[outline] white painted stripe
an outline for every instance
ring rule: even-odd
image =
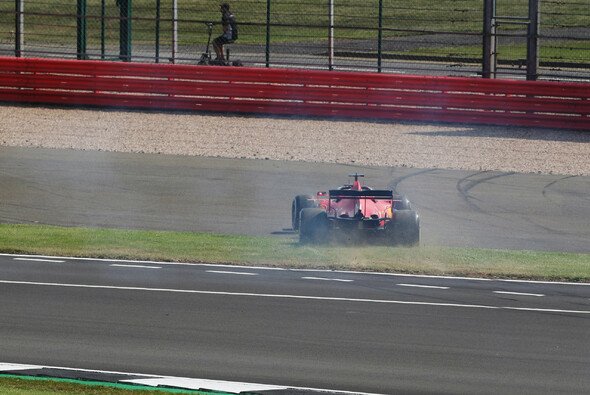
[[[204,390],[224,392],[234,393],[238,394],[242,392],[257,392],[262,391],[285,390],[289,387],[240,382],[219,381],[215,380],[180,378],[171,378],[163,377],[161,378],[135,379],[133,380],[121,380],[120,383],[130,383],[157,387],[162,386],[180,388],[185,388],[195,390]]]
[[[45,259],[35,258],[14,258],[13,260],[21,261],[25,261],[44,262],[59,263],[63,263],[66,261],[62,260]]]
[[[344,282],[352,282],[355,280],[345,279],[330,278],[316,277],[302,277],[302,279],[309,280],[327,281]]]
[[[273,267],[255,266],[239,266],[239,268],[250,269],[280,271],[290,271],[316,273],[336,273],[366,275],[373,275],[397,277],[445,279],[456,280],[495,282],[523,283],[555,285],[590,286],[590,282],[585,283],[575,282],[542,281],[534,280],[502,279],[496,279],[472,277],[429,275],[415,275],[399,273],[391,273],[358,271],[332,270],[306,269],[289,269]],[[0,253],[0,256],[13,257],[26,257],[47,258],[84,261],[111,262],[142,263],[175,266],[219,267],[230,268],[235,268],[237,265],[176,262],[151,261],[137,260],[111,259],[99,258],[68,257],[37,255],[11,254]]]
[[[141,264],[152,264],[166,266],[185,266],[204,267],[209,268],[213,267],[224,268],[237,268],[262,270],[277,271],[290,271],[295,269],[289,269],[277,267],[253,266],[248,266],[224,264],[194,263],[186,262],[155,261],[147,260],[138,260],[116,259],[98,258],[76,257],[62,257],[56,256],[34,255],[14,254],[0,253],[0,257],[4,256],[9,257],[25,257],[46,258],[61,259],[74,261],[93,262],[112,263],[110,262],[118,263]],[[305,271],[316,272],[319,270],[306,269]],[[366,274],[371,272],[363,272]],[[372,273],[376,275],[380,273]]]
[[[113,267],[132,268],[154,269],[160,269],[163,267],[155,266],[138,265],[122,264],[112,264],[109,266]]]
[[[449,287],[443,286],[432,286],[428,285],[412,284],[401,283],[396,285],[399,285],[397,286],[409,287],[426,288],[437,289],[441,289],[445,290],[449,289]]]
[[[221,274],[242,275],[255,276],[259,275],[257,273],[243,272],[222,271],[209,270],[205,271],[208,273]]]
[[[518,295],[522,296],[526,296],[541,297],[545,296],[544,294],[526,293],[517,292],[501,291],[493,291],[494,293],[499,294]]]
[[[32,365],[28,365],[8,363],[4,363],[0,362],[0,371],[35,369],[42,369],[65,370],[96,373],[100,374],[141,376],[146,379],[163,380],[161,379],[174,380],[178,383],[180,383],[186,380],[201,380],[181,377],[167,376],[161,376],[150,374],[146,374],[115,371],[106,371],[86,369],[79,369],[67,367]],[[285,388],[297,390],[323,392],[332,394],[369,395],[381,395],[374,393],[354,392],[323,389],[301,387],[271,386],[273,385],[246,383],[253,385]],[[123,380],[120,382],[130,382],[136,380]],[[212,380],[206,380],[210,382],[215,382]],[[225,383],[231,383],[226,381]]]
[[[0,363],[0,371],[5,371],[26,370],[30,370],[43,368],[41,366],[37,365],[14,364],[11,363]]]
[[[0,280],[0,283],[8,284],[79,288],[121,290],[152,292],[161,292],[176,293],[208,295],[229,296],[289,299],[327,301],[370,303],[383,304],[414,305],[422,306],[449,307],[468,308],[498,310],[537,311],[570,313],[577,314],[590,314],[590,310],[566,310],[534,308],[518,308],[506,306],[475,305],[471,304],[440,303],[428,302],[407,301],[375,299],[311,296],[300,295],[248,293],[216,291],[188,290],[176,289],[155,288],[133,287],[98,285],[78,284],[56,283],[30,282],[22,281]]]

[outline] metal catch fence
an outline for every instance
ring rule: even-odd
[[[229,46],[232,58],[238,58],[247,66],[274,67],[294,67],[329,70],[351,70],[416,74],[521,78],[534,74],[532,78],[590,81],[590,0],[423,0],[228,0],[239,26],[239,39]],[[214,37],[221,33],[219,0],[0,0],[0,55],[154,62],[197,63],[207,43],[207,22],[214,22]],[[537,29],[530,33],[532,22],[530,11],[532,3],[538,4]],[[535,59],[531,59],[531,37],[535,40]],[[493,13],[485,14],[486,5],[493,5]],[[488,76],[485,69],[486,59],[490,68]],[[491,29],[486,36],[486,22]],[[486,49],[486,37],[491,48]],[[539,67],[531,74],[532,66]]]

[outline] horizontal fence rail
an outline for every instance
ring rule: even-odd
[[[530,126],[590,130],[590,84],[536,81],[496,80],[472,78],[413,76],[369,73],[334,72],[287,69],[242,68],[207,66],[127,63],[116,62],[0,57],[0,101],[9,102],[63,104],[155,109],[191,110],[373,119],[435,121]]]

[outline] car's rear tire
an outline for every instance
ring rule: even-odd
[[[300,225],[299,234],[301,243],[323,243],[328,240],[329,226],[329,221],[326,212],[320,208],[303,208],[300,213]]]
[[[412,206],[409,200],[406,196],[402,195],[397,195],[399,196],[394,196],[394,201],[395,199],[394,206],[394,210],[412,210]]]
[[[308,195],[297,195],[294,199],[292,203],[292,229],[296,231],[299,230],[300,224],[300,213],[302,209],[316,207],[312,197]]]
[[[418,214],[412,210],[400,210],[394,212],[394,219],[389,225],[387,229],[393,243],[397,245],[410,246],[415,246],[419,245],[420,237],[420,223]]]

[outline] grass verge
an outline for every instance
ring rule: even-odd
[[[184,394],[199,395],[207,395],[212,393],[198,391],[169,389],[156,389],[144,386],[119,384],[89,381],[82,381],[66,379],[55,379],[36,377],[5,375],[0,375],[0,393],[6,395],[50,395],[59,394],[70,395],[152,395]],[[225,395],[216,391],[215,395]]]
[[[203,233],[57,227],[53,226],[0,224],[0,252],[64,256],[232,264],[292,268],[307,268],[423,274],[532,279],[558,281],[590,282],[590,254],[532,251],[520,251],[424,246],[416,248],[377,246],[331,246],[300,245],[294,237],[260,237]]]

